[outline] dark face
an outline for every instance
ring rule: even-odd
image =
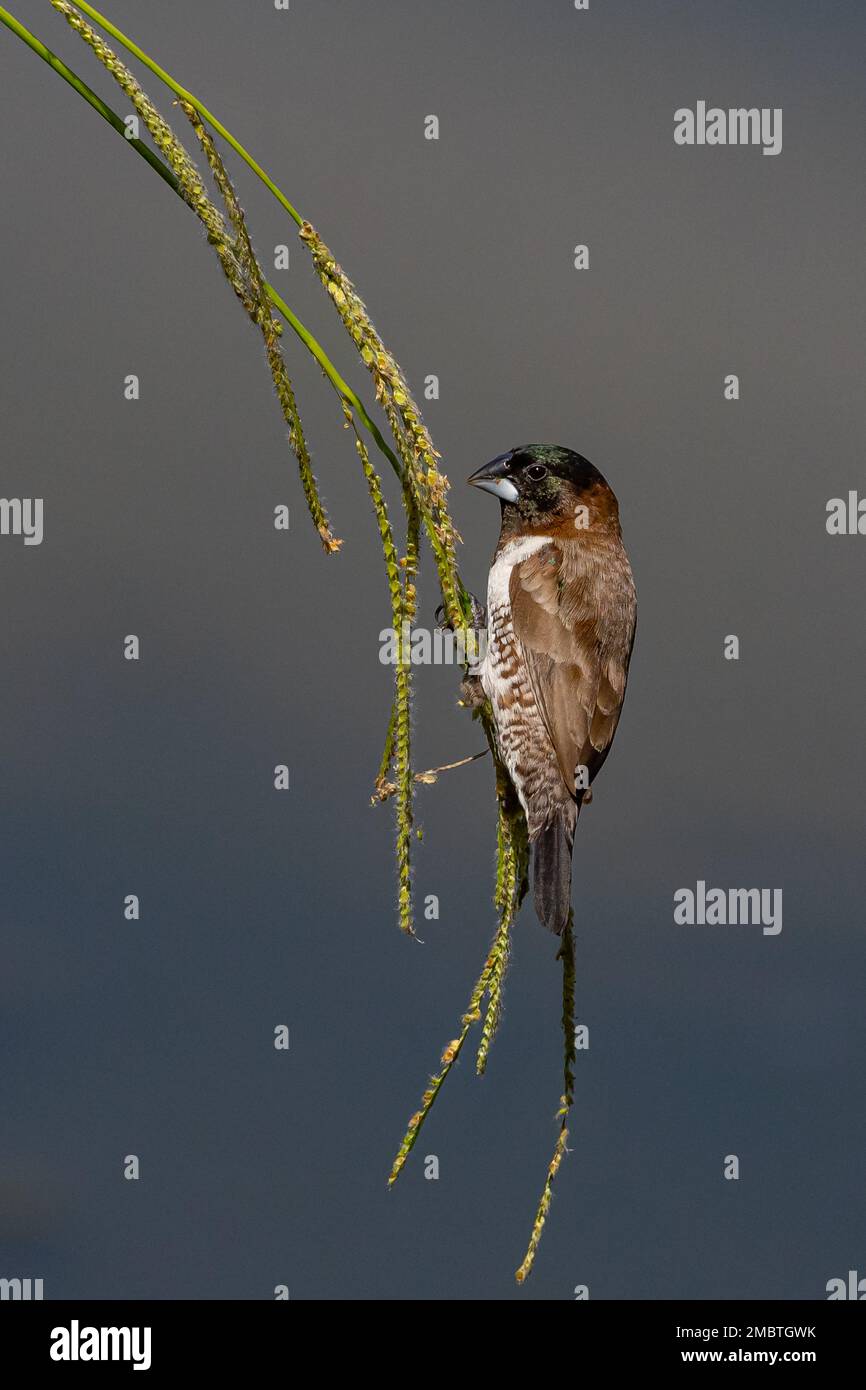
[[[560,522],[573,515],[575,508],[601,489],[608,491],[601,474],[583,456],[560,446],[528,445],[519,447],[497,457],[471,475],[468,482],[498,497],[503,506],[503,522],[517,522],[525,527],[542,527]]]

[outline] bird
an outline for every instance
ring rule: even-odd
[[[509,449],[472,473],[467,482],[496,496],[501,504],[501,530],[488,578],[486,613],[486,652],[475,676],[478,702],[486,697],[492,711],[497,754],[508,771],[526,817],[532,860],[533,902],[540,924],[560,937],[570,921],[573,842],[578,815],[592,797],[591,785],[609,754],[623,705],[636,626],[636,593],[631,567],[623,544],[617,498],[601,473],[583,455],[563,446],[532,444]]]

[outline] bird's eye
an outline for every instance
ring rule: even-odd
[[[535,464],[528,467],[526,471],[528,477],[534,481],[538,481],[544,478],[547,474],[547,468],[543,465],[539,464]]]

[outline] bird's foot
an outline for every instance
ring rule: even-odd
[[[486,607],[470,592],[469,597],[471,609],[471,627],[478,632],[486,629],[487,623]],[[435,619],[439,627],[443,630],[453,630],[453,625],[447,619],[444,606],[440,604],[435,611]]]
[[[486,698],[480,677],[476,675],[468,675],[462,682],[460,686],[460,703],[463,707],[473,710],[479,708],[484,702]]]

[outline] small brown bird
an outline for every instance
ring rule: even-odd
[[[526,815],[531,846],[534,905],[541,924],[560,935],[571,911],[571,867],[574,830],[582,804],[592,798],[589,788],[611,748],[624,697],[636,622],[636,596],[630,565],[623,545],[616,496],[591,462],[568,448],[528,444],[502,454],[471,475],[469,482],[498,496],[502,509],[501,533],[489,575],[487,603],[487,651],[479,674],[481,686],[492,706],[498,746]]]

